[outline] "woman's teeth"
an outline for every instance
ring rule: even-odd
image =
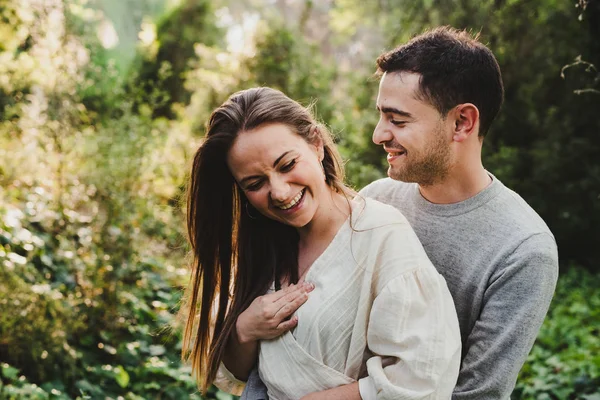
[[[286,210],[296,205],[302,197],[304,193],[304,188],[302,191],[298,193],[294,199],[289,203],[284,205],[279,206],[277,207],[283,210]]]

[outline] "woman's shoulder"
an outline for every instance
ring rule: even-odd
[[[355,253],[361,255],[361,264],[367,270],[371,271],[375,280],[378,294],[391,280],[402,276],[404,280],[416,279],[415,271],[425,268],[430,268],[435,271],[415,233],[408,221],[400,211],[391,206],[369,198],[355,199],[359,207],[353,208],[353,213],[359,214],[353,228],[352,246],[360,250]]]
[[[403,214],[399,210],[392,206],[371,198],[364,197],[359,194],[353,200],[353,222],[355,229],[362,230],[367,230],[380,227],[403,225],[410,226]]]

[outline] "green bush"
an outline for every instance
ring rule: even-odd
[[[217,26],[213,8],[219,4],[209,0],[180,2],[156,24],[156,38],[138,44],[137,61],[125,72],[98,40],[98,25],[110,22],[92,0],[0,1],[0,399],[38,399],[105,398],[200,398],[188,366],[181,362],[179,332],[164,329],[174,324],[182,287],[186,282],[184,220],[180,206],[187,164],[201,139],[202,128],[212,109],[233,92],[252,85],[276,86],[305,105],[316,100],[316,111],[337,136],[351,184],[358,188],[385,174],[386,164],[380,148],[370,138],[379,114],[374,109],[377,81],[370,78],[375,54],[388,41],[391,48],[426,26],[448,23],[457,26],[473,26],[482,33],[501,62],[507,90],[506,105],[486,142],[486,165],[509,186],[522,193],[549,222],[566,257],[594,269],[598,226],[597,97],[574,97],[576,69],[567,70],[566,80],[560,80],[559,69],[583,50],[583,58],[598,65],[596,35],[575,35],[583,32],[573,15],[582,12],[586,24],[599,16],[597,8],[575,11],[571,4],[553,1],[464,2],[465,8],[450,3],[404,2],[403,7],[392,7],[389,3],[347,0],[322,9],[315,2],[284,2],[262,14],[254,46],[237,55],[228,53],[224,27]],[[546,323],[519,378],[514,399],[599,399],[599,278],[578,269],[567,270],[559,279],[559,286]],[[321,41],[311,23],[315,15],[334,39]],[[245,1],[229,9],[233,17],[260,9]],[[290,13],[284,22],[274,9],[303,6],[302,13]],[[229,399],[233,397],[212,388],[205,398]],[[100,2],[120,6],[136,3],[115,0]],[[303,15],[299,24],[289,23],[289,15]],[[137,22],[146,19],[131,6]],[[350,48],[364,49],[350,56]],[[162,0],[153,0],[154,5],[167,4]]]
[[[126,399],[160,398],[167,399],[201,399],[189,367],[180,361],[181,340],[178,334],[168,329],[174,325],[174,314],[179,304],[182,284],[187,274],[185,268],[172,266],[160,252],[141,250],[126,232],[115,227],[106,230],[108,238],[100,236],[103,219],[86,218],[81,201],[74,201],[75,208],[54,213],[52,197],[41,186],[29,187],[21,183],[19,187],[12,185],[0,192],[0,357],[1,363],[0,398],[26,399],[116,398],[120,396]],[[205,398],[232,398],[212,388]],[[170,259],[182,261],[183,249],[171,250]],[[71,198],[87,191],[73,186],[70,191]],[[94,206],[95,197],[86,197],[86,207]],[[169,229],[162,228],[157,231],[169,235]],[[140,231],[138,235],[146,237],[147,232]],[[160,236],[152,226],[151,233]]]
[[[596,400],[600,399],[600,291],[600,277],[580,268],[573,267],[560,277],[555,295],[547,317],[541,329],[533,349],[520,373],[513,399],[560,400]]]

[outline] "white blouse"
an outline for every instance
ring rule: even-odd
[[[268,389],[269,398],[275,400],[298,399],[307,394],[358,381],[362,399],[449,399],[457,380],[461,353],[461,342],[457,317],[452,298],[444,280],[431,263],[411,227],[402,214],[394,208],[371,199],[356,198],[353,202],[352,217],[345,222],[327,248],[312,265],[304,280],[316,285],[306,303],[297,310],[298,324],[294,330],[274,339],[261,341],[259,352],[259,374]],[[231,392],[239,392],[242,383],[233,377],[222,364],[216,385]]]

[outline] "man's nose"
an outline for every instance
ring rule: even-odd
[[[393,137],[389,130],[384,126],[385,122],[380,119],[377,124],[374,130],[372,137],[372,141],[376,144],[381,145],[392,140]]]

